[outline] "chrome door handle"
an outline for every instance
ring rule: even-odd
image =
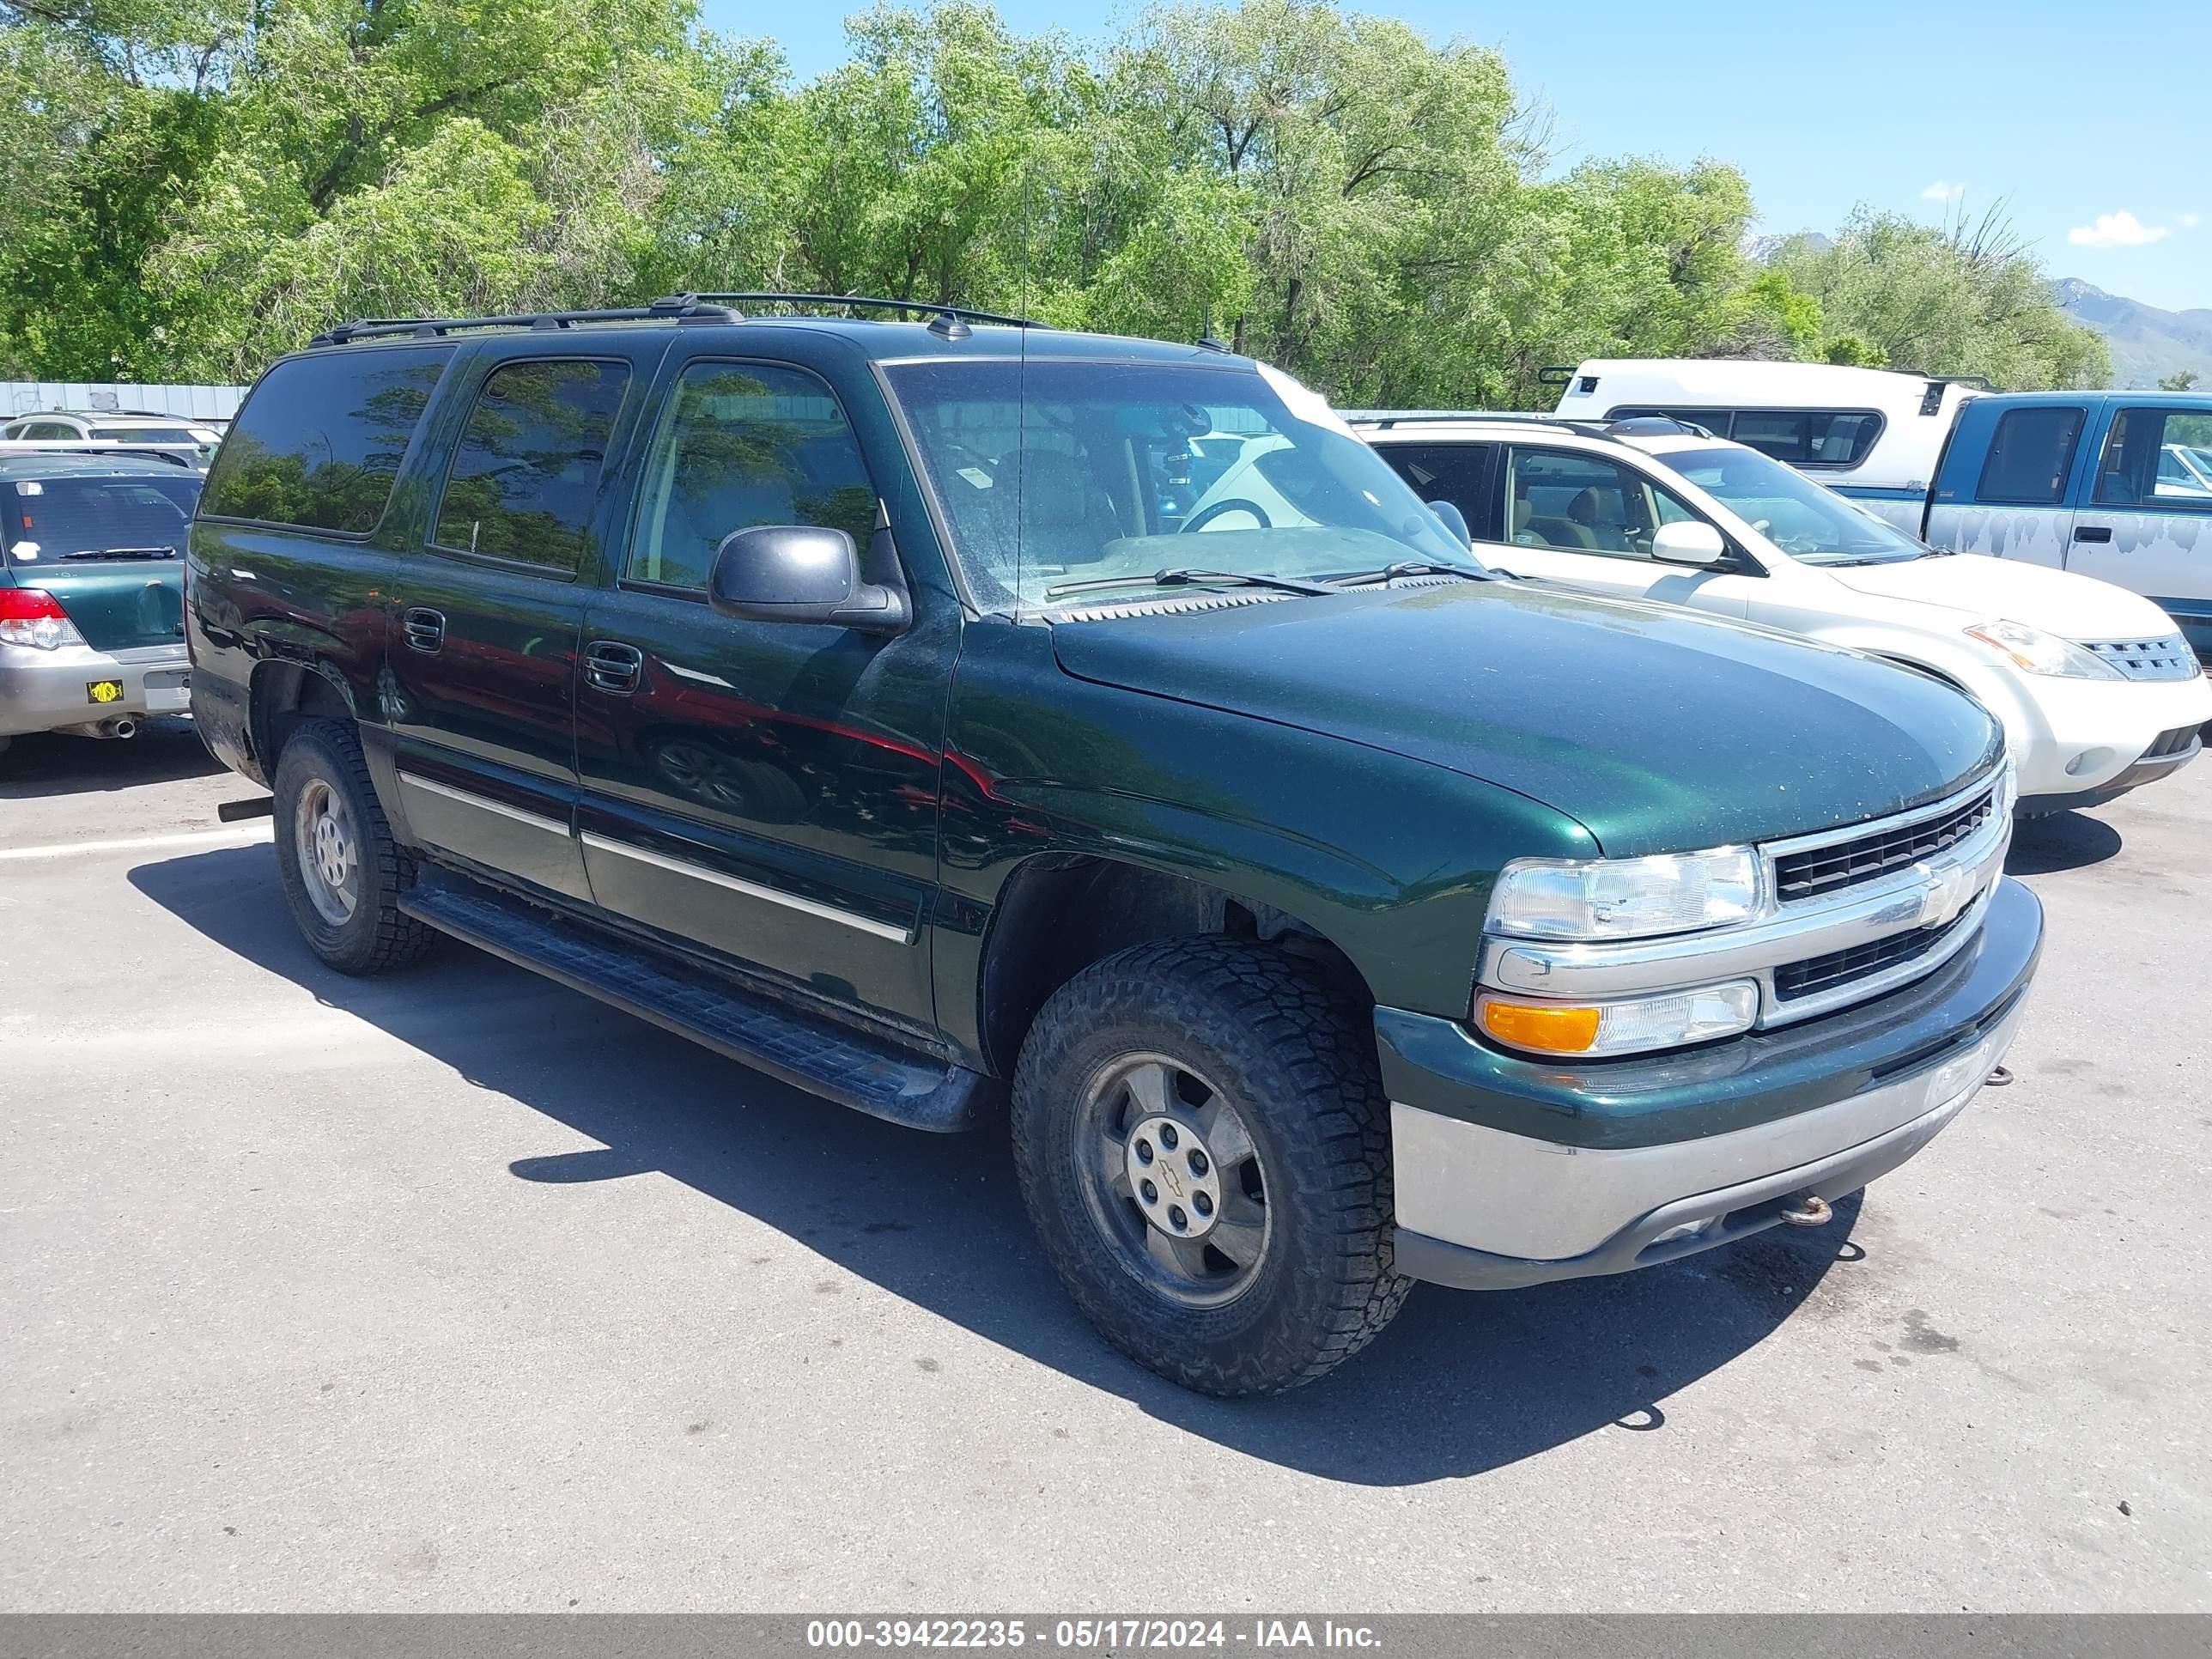
[[[415,607],[404,611],[402,620],[403,631],[410,648],[426,654],[436,653],[442,646],[447,620],[441,612],[428,608]]]
[[[586,681],[597,689],[612,695],[628,696],[636,691],[641,684],[643,654],[637,647],[620,641],[594,641],[586,645],[583,654],[583,672]]]

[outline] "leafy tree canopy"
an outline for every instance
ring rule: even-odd
[[[1594,355],[1727,355],[1894,364],[2027,386],[2090,383],[2107,374],[2100,344],[2051,305],[2034,264],[1986,220],[1975,234],[1862,214],[1831,247],[1796,241],[1762,264],[1745,252],[1754,208],[1742,175],[1722,161],[1592,161],[1558,172],[1498,54],[1319,0],[1160,4],[1106,43],[1017,34],[976,0],[866,11],[850,21],[848,60],[813,81],[796,82],[773,45],[705,33],[689,0],[0,0],[0,356],[16,375],[96,380],[244,380],[324,325],[361,315],[505,312],[627,303],[672,290],[768,287],[962,301],[1072,325],[1193,339],[1206,328],[1351,404],[1535,405],[1539,368]]]

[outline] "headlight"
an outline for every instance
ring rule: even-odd
[[[1750,921],[1759,907],[1761,860],[1750,848],[1724,848],[1705,852],[1615,860],[1521,860],[1506,865],[1493,890],[1486,927],[1493,933],[1544,939],[1619,939],[1686,932]]]
[[[2124,677],[2092,653],[2078,646],[2025,624],[2002,619],[1978,623],[1965,630],[1968,636],[1996,648],[2024,671],[2039,675],[2095,679],[2117,679]]]
[[[1595,1058],[1684,1046],[1739,1034],[1752,1027],[1759,1008],[1757,984],[1747,980],[1688,990],[1575,1006],[1528,1000],[1486,990],[1477,994],[1473,1014],[1479,1028],[1502,1043],[1531,1053]]]

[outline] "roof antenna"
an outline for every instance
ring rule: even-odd
[[[950,341],[965,340],[972,336],[972,327],[948,308],[938,313],[927,325],[927,331],[939,337]]]
[[[1195,343],[1200,349],[1223,353],[1230,353],[1232,349],[1228,343],[1222,341],[1215,336],[1212,326],[1211,301],[1204,307],[1201,337]]]

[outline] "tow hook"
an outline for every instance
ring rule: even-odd
[[[1999,1065],[1988,1074],[1984,1085],[1989,1088],[2001,1088],[2008,1085],[2014,1080],[2014,1075],[2008,1066]]]
[[[1832,1217],[1832,1208],[1827,1200],[1808,1191],[1796,1195],[1780,1212],[1780,1220],[1793,1226],[1810,1228],[1826,1224]]]

